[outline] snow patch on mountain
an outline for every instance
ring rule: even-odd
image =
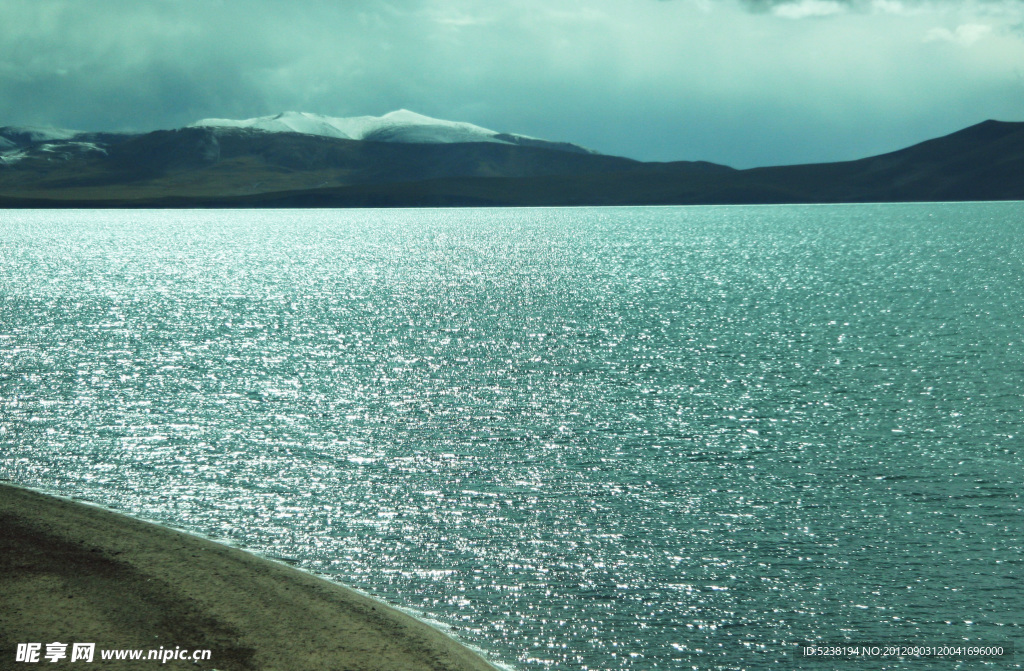
[[[5,126],[0,129],[0,165],[11,165],[32,155],[34,148],[42,147],[43,152],[53,152],[52,145],[46,143],[84,144],[76,142],[68,142],[79,136],[85,134],[81,131],[60,128],[33,126]]]
[[[495,138],[499,133],[468,123],[439,120],[402,109],[380,116],[332,117],[300,112],[287,112],[275,115],[242,120],[220,119],[205,119],[192,123],[190,127],[221,127],[254,129],[272,132],[290,132],[346,139],[417,143],[479,142],[504,142]]]
[[[0,129],[0,139],[7,145],[19,145],[40,142],[70,140],[83,133],[82,131],[60,128],[31,126],[7,126]]]
[[[403,109],[380,116],[332,117],[300,112],[286,112],[276,115],[240,120],[210,118],[191,123],[190,127],[255,129],[270,132],[291,132],[343,139],[417,144],[487,142],[503,144],[546,145],[546,141],[526,136],[500,133],[469,123],[436,119]],[[590,153],[590,150],[564,143],[550,143],[552,148]]]

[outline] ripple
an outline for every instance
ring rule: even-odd
[[[227,540],[363,589],[449,626],[455,634],[518,667],[634,669],[787,665],[793,641],[1009,639],[1024,607],[1014,581],[1020,565],[1021,395],[1024,252],[1014,204],[877,206],[506,210],[6,213],[0,255],[0,476]]]

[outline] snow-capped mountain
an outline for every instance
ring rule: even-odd
[[[435,119],[402,109],[380,117],[368,116],[345,118],[294,112],[243,120],[205,119],[181,128],[140,133],[83,132],[50,128],[0,127],[0,193],[31,193],[118,194],[153,193],[176,197],[243,195],[365,185],[381,185],[453,179],[542,178],[557,175],[581,175],[633,169],[639,162],[592,152],[577,145],[497,132],[468,123]]]
[[[583,147],[569,143],[553,142],[516,134],[502,133],[469,123],[437,119],[402,109],[381,116],[333,117],[301,112],[286,112],[276,115],[240,120],[210,118],[194,122],[188,127],[211,128],[237,128],[279,133],[294,133],[342,139],[415,144],[440,144],[486,142],[514,145],[542,147],[580,153],[597,153]]]
[[[240,120],[213,118],[199,120],[179,130],[192,130],[214,134],[208,141],[213,148],[218,144],[217,136],[233,129],[255,131],[265,134],[297,134],[327,139],[415,145],[457,145],[482,143],[527,147],[579,154],[600,155],[594,151],[571,143],[550,141],[517,134],[501,133],[469,123],[432,118],[403,109],[380,116],[334,117],[301,112],[286,112],[275,115]],[[20,127],[0,127],[0,165],[10,165],[28,158],[36,158],[50,161],[64,159],[90,152],[106,152],[109,145],[145,135],[145,133],[116,133],[81,131],[61,128],[28,126]]]
[[[238,120],[218,118],[201,119],[179,130],[213,133],[207,141],[207,151],[214,151],[218,143],[217,136],[234,129],[256,131],[267,135],[295,134],[327,139],[415,145],[462,145],[483,143],[526,147],[578,154],[600,155],[594,151],[571,143],[550,141],[517,134],[501,133],[469,123],[436,119],[403,109],[380,116],[334,117],[301,112],[285,112],[277,115]],[[105,153],[110,145],[146,135],[142,133],[103,133],[48,127],[20,127],[8,126],[0,128],[0,165],[9,166],[31,158],[52,162],[90,153]]]

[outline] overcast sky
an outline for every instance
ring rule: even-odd
[[[0,0],[0,125],[47,125],[94,130],[175,128],[204,117],[246,118],[293,110],[337,116],[378,115],[401,107],[439,118],[472,122],[492,129],[578,143],[603,152],[648,160],[709,160],[739,167],[850,159],[892,150],[991,118],[1024,121],[1024,0],[466,0]]]

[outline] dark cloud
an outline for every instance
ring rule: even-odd
[[[580,143],[602,151],[650,159],[705,159],[740,165],[849,158],[896,147],[991,117],[1024,118],[1024,97],[1018,74],[1024,53],[1019,27],[1024,20],[1021,1],[964,2],[913,0],[595,0],[585,3],[569,0],[366,0],[356,3],[261,0],[3,0],[0,13],[0,124],[45,124],[94,129],[144,129],[179,126],[209,116],[244,118],[293,109],[335,115],[379,114],[402,107],[433,116],[469,121],[491,128]]]

